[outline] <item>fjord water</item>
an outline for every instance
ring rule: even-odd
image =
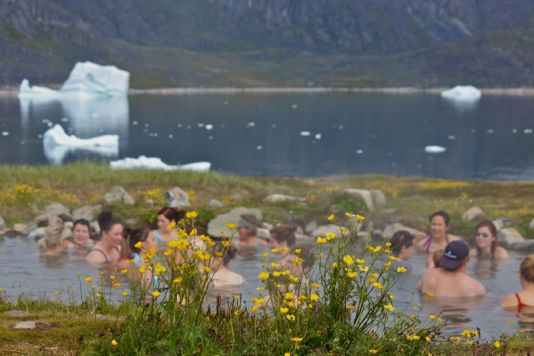
[[[210,161],[214,170],[243,175],[276,176],[321,176],[325,175],[375,173],[466,179],[534,179],[534,123],[534,99],[530,97],[508,96],[483,96],[479,103],[471,107],[455,107],[436,94],[398,95],[342,93],[286,94],[131,95],[127,98],[89,101],[20,101],[15,98],[0,98],[0,163],[23,164],[60,164],[81,159],[106,160],[143,155],[157,157],[169,164]],[[84,138],[105,134],[119,134],[120,149],[118,155],[100,156],[94,152],[57,147],[44,149],[42,141],[42,134],[55,123],[61,124],[68,133]],[[443,146],[447,151],[437,154],[425,153],[425,145]]]

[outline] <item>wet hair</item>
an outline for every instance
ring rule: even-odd
[[[435,267],[438,268],[440,267],[440,263],[442,258],[444,254],[444,249],[439,249],[435,251],[434,252],[432,256],[433,262]]]
[[[270,230],[271,237],[279,243],[286,242],[289,247],[293,246],[296,242],[296,238],[295,233],[297,229],[296,226],[285,224],[279,224]]]
[[[91,229],[89,221],[85,219],[78,219],[74,221],[72,229],[73,231],[77,225],[87,226],[89,232],[91,232]]]
[[[534,254],[530,254],[524,258],[520,265],[520,273],[522,277],[526,282],[530,283],[534,283]]]
[[[223,263],[224,266],[228,266],[228,265],[233,258],[235,258],[236,254],[237,254],[237,250],[233,245],[228,247],[224,247],[224,245],[220,243],[217,243],[214,247],[214,252],[220,252],[222,253],[222,257]]]
[[[437,216],[442,217],[444,221],[446,226],[449,226],[450,218],[448,214],[448,213],[443,210],[439,210],[441,211],[434,212],[429,218],[429,222],[431,222],[433,218]]]
[[[475,234],[482,227],[487,227],[490,231],[490,232],[493,237],[497,237],[497,229],[493,222],[488,220],[483,220],[476,226],[475,230]],[[495,252],[497,248],[498,245],[497,238],[491,242],[491,259],[495,259]],[[481,250],[476,242],[475,241],[475,246],[477,250],[477,256],[481,256],[482,251]]]
[[[254,237],[257,233],[257,228],[259,224],[255,215],[253,214],[242,214],[239,219],[238,222],[238,227],[240,227],[247,228],[249,231],[249,235]]]
[[[63,220],[58,217],[49,217],[49,223],[45,230],[45,236],[43,240],[43,244],[41,246],[41,250],[45,250],[54,248],[62,244],[63,240],[63,235],[64,227]]]
[[[169,221],[173,221],[176,223],[186,218],[186,212],[182,210],[179,210],[173,207],[164,207],[158,211],[157,216],[162,215],[166,217]]]
[[[115,219],[110,211],[104,211],[99,214],[99,215],[97,219],[100,229],[100,233],[102,236],[103,232],[109,232],[112,228],[113,226],[118,224],[121,225],[123,224],[117,219]]]
[[[135,247],[135,246],[138,242],[142,242],[146,241],[151,230],[149,228],[145,227],[139,227],[132,229],[128,229],[128,230],[125,235],[128,243],[128,247],[131,252],[139,254],[141,250],[140,248]]]
[[[398,256],[400,253],[403,247],[408,248],[412,246],[413,246],[413,244],[414,236],[407,231],[405,230],[399,230],[394,233],[390,240],[391,245],[391,249],[393,253],[394,256]]]

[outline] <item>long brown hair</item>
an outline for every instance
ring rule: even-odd
[[[490,253],[491,259],[495,259],[495,252],[497,248],[498,244],[497,239],[497,231],[496,227],[492,221],[488,220],[482,220],[477,226],[475,230],[475,246],[477,250],[477,256],[480,257],[482,253],[482,251],[476,242],[476,234],[481,227],[487,227],[490,231],[491,235],[496,238],[491,243]]]

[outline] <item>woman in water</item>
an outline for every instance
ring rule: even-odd
[[[150,259],[150,254],[155,254],[157,243],[156,245],[155,233],[148,228],[144,227],[140,227],[129,230],[126,234],[128,254],[128,259],[133,260],[136,270],[139,271],[139,268],[145,266],[145,257]],[[152,280],[152,270],[147,268],[145,272],[141,276],[142,281],[147,285],[152,281],[155,285],[157,282],[156,276]]]
[[[236,256],[237,250],[233,245],[226,249],[221,243],[214,246],[214,255],[210,262],[210,268],[214,271],[212,275],[212,282],[214,286],[218,288],[223,287],[232,287],[241,286],[245,281],[241,275],[230,270],[228,266],[231,260]]]
[[[434,252],[441,249],[445,249],[449,242],[456,240],[459,240],[459,238],[448,233],[449,227],[449,215],[444,211],[439,211],[432,214],[429,219],[430,225],[430,234],[417,242],[417,249],[419,253],[426,254],[430,264],[432,262],[432,257]]]
[[[100,228],[100,234],[101,238],[87,253],[85,258],[91,265],[99,267],[106,265],[113,265],[117,264],[120,258],[120,248],[123,237],[123,230],[124,228],[121,222],[113,217],[111,212],[101,212],[98,217],[98,221]]]
[[[235,247],[239,249],[248,248],[253,248],[266,246],[268,244],[266,242],[257,236],[257,229],[259,224],[255,215],[253,214],[242,214],[239,219],[237,226],[238,238],[234,240],[235,242]]]
[[[158,230],[155,231],[155,238],[158,245],[166,244],[167,242],[178,238],[178,237],[174,229],[170,228],[169,227],[171,223],[177,224],[185,218],[185,212],[172,207],[163,207],[157,214],[157,222]]]
[[[74,222],[72,230],[72,240],[68,244],[68,248],[72,250],[74,253],[81,254],[86,254],[88,250],[92,247],[94,243],[90,238],[90,225],[88,221],[84,219],[79,219]]]
[[[526,309],[534,310],[534,253],[524,258],[520,265],[519,276],[520,282],[522,289],[521,291],[507,296],[502,299],[500,304],[502,308],[511,311],[517,311],[518,314]]]
[[[484,220],[477,224],[474,242],[475,244],[475,248],[471,249],[470,256],[474,258],[482,259],[486,259],[498,261],[509,259],[510,257],[509,253],[502,247],[498,245],[497,238],[497,230],[492,221]]]

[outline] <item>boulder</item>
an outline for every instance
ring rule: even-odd
[[[37,225],[39,227],[44,227],[48,226],[49,220],[49,216],[48,216],[45,214],[41,214],[34,218],[33,223]]]
[[[387,204],[387,200],[385,194],[380,190],[370,190],[373,200],[376,206],[384,206]]]
[[[341,227],[337,225],[333,224],[328,224],[330,225],[322,225],[317,227],[311,234],[311,238],[316,238],[320,236],[323,237],[328,233],[330,232],[336,234],[336,238],[337,237],[343,236],[340,230]]]
[[[274,226],[275,225],[266,222],[262,222],[261,227],[262,228],[267,230],[271,230]]]
[[[104,198],[105,203],[109,205],[117,201],[121,201],[127,204],[128,205],[134,205],[135,201],[132,196],[128,194],[128,193],[123,187],[119,186],[113,186],[109,191],[105,193]]]
[[[498,234],[498,239],[500,244],[506,247],[509,246],[513,245],[513,244],[525,241],[525,239],[515,228],[511,227],[507,227],[502,229],[501,229]]]
[[[69,209],[62,204],[57,202],[56,202],[47,206],[44,211],[44,215],[51,216],[56,216],[60,217],[63,221],[68,221],[72,220],[72,217]]]
[[[525,240],[525,241],[513,243],[510,247],[511,249],[517,251],[523,252],[529,254],[534,253],[534,240]]]
[[[469,209],[463,213],[462,218],[463,221],[471,221],[482,218],[484,215],[484,213],[481,208],[480,208],[476,206]]]
[[[28,234],[28,238],[33,240],[36,241],[40,240],[40,239],[44,238],[46,229],[45,227],[39,227],[37,228]]]
[[[188,194],[184,190],[179,187],[174,187],[165,193],[165,198],[167,206],[176,208],[180,209],[189,207],[191,206]]]
[[[229,212],[224,214],[219,215],[209,222],[208,227],[208,234],[216,237],[220,237],[224,234],[224,235],[229,237],[236,234],[236,230],[231,230],[224,225],[231,223],[236,225],[241,215],[246,214],[254,214],[256,218],[260,224],[263,216],[261,210],[253,208],[238,207],[233,209]]]
[[[534,230],[534,220],[533,218],[529,224],[529,228],[530,230]],[[1,225],[1,217],[0,219],[0,223]],[[1,230],[1,226],[0,225],[0,230]]]
[[[100,227],[97,221],[94,221],[90,223],[91,231],[92,231],[91,238],[97,240],[99,239],[100,229]]]
[[[14,224],[11,230],[11,232],[13,232],[17,235],[24,235],[24,231],[26,230],[26,225],[24,224],[16,223],[18,224]]]
[[[91,205],[87,205],[85,206],[84,206],[74,210],[72,214],[72,217],[74,221],[81,219],[84,219],[88,221],[93,221],[96,217],[98,213],[102,208],[102,206],[101,205],[89,206]]]
[[[309,235],[304,234],[300,234],[296,233],[295,235],[297,243],[297,244],[310,242],[311,238]]]
[[[0,217],[0,236],[3,236],[5,233],[5,222],[1,216]]]
[[[504,228],[512,227],[512,225],[513,225],[511,220],[507,218],[498,218],[494,220],[493,221],[494,225],[495,225],[497,230],[499,231]]]
[[[425,236],[425,232],[416,229],[405,226],[403,224],[399,223],[394,223],[389,225],[383,230],[383,234],[384,238],[388,239],[389,241],[395,232],[402,230],[408,231],[410,233],[415,237],[420,236]]]
[[[208,202],[208,206],[214,208],[219,208],[224,207],[224,204],[220,201],[216,199],[210,199]]]
[[[318,225],[317,224],[315,221],[311,221],[306,225],[304,229],[305,233],[310,234],[316,229]]]
[[[36,322],[34,321],[20,321],[22,322],[18,322],[13,325],[13,329],[36,329],[37,327]]]
[[[265,202],[273,204],[281,203],[294,202],[301,202],[306,200],[304,198],[300,198],[293,196],[281,194],[271,194],[264,199],[264,203]]]
[[[374,210],[374,206],[373,199],[371,192],[368,190],[352,188],[347,189],[343,190],[343,193],[362,198],[364,201],[368,210]]]
[[[31,222],[27,224],[26,224],[24,228],[21,232],[21,233],[23,236],[27,236],[36,229],[39,227],[35,224],[36,223]]]
[[[262,239],[266,240],[270,238],[270,231],[267,229],[262,228],[258,228],[257,231],[257,237],[258,237]]]

